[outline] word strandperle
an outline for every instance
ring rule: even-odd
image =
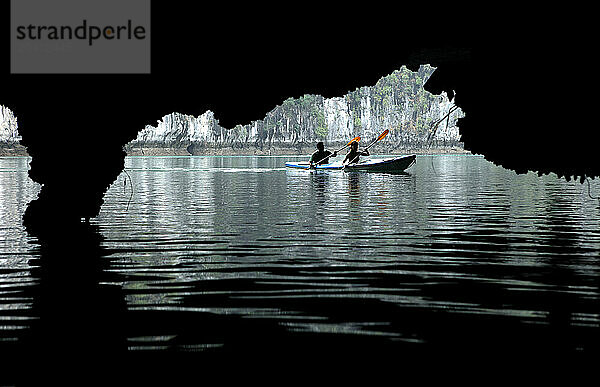
[[[69,26],[49,26],[35,25],[31,24],[27,26],[22,25],[17,27],[17,39],[22,40],[30,39],[31,40],[71,40],[75,39],[80,40],[87,40],[91,47],[95,41],[102,39],[109,41],[125,39],[128,40],[144,40],[146,37],[146,30],[144,26],[134,26],[132,20],[128,20],[127,25],[111,26],[103,26],[89,25],[85,18],[81,24],[75,27]]]

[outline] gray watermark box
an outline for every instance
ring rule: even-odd
[[[11,0],[11,74],[113,74],[117,73],[130,74],[136,73],[149,74],[151,67],[150,0]]]

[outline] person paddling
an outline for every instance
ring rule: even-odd
[[[312,155],[310,161],[310,167],[312,168],[314,165],[329,164],[329,157],[337,157],[337,151],[332,152],[328,150],[325,150],[324,143],[319,141],[317,144],[317,150]]]
[[[353,142],[351,145],[350,149],[343,161],[342,163],[343,165],[347,165],[353,163],[358,163],[360,156],[369,156],[370,154],[366,148],[365,151],[359,152],[358,149],[358,142]]]

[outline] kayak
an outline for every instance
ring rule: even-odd
[[[407,156],[379,159],[369,159],[348,165],[344,168],[341,161],[338,161],[327,164],[318,165],[313,169],[322,170],[336,170],[355,171],[378,172],[401,172],[413,165],[416,161],[416,154]],[[309,169],[310,165],[309,162],[286,162],[285,166],[289,168],[302,169]]]

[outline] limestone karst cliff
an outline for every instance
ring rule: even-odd
[[[165,116],[154,126],[147,126],[140,131],[136,139],[124,146],[129,155],[175,154],[256,154],[305,153],[312,149],[316,141],[324,141],[329,146],[338,146],[359,135],[367,140],[375,138],[385,129],[390,129],[390,134],[378,148],[379,152],[401,152],[405,150],[443,149],[462,150],[457,122],[464,114],[445,93],[434,95],[424,90],[423,85],[435,69],[430,66],[422,66],[415,73],[404,67],[381,79],[375,85],[361,87],[342,96],[327,98],[317,95],[306,95],[288,98],[269,112],[264,119],[231,128],[223,128],[211,110],[197,117],[176,112]]]
[[[0,156],[22,156],[27,155],[26,149],[18,142],[21,140],[18,129],[17,119],[12,111],[4,106],[0,105]]]
[[[317,95],[306,95],[288,98],[265,115],[264,119],[225,129],[211,110],[197,116],[175,112],[162,117],[155,126],[148,125],[139,132],[136,139],[125,145],[125,149],[129,155],[166,155],[291,154],[301,154],[311,152],[316,141],[324,141],[330,148],[345,144],[349,140],[359,135],[367,141],[376,138],[384,129],[390,129],[390,133],[376,150],[381,153],[402,153],[406,151],[462,151],[463,145],[460,141],[458,121],[465,114],[446,93],[435,95],[424,90],[423,86],[435,69],[430,66],[424,65],[414,72],[404,67],[381,79],[374,85],[361,87],[342,96],[327,98]],[[0,155],[26,155],[26,149],[19,144],[20,138],[16,116],[7,108],[0,105]]]

